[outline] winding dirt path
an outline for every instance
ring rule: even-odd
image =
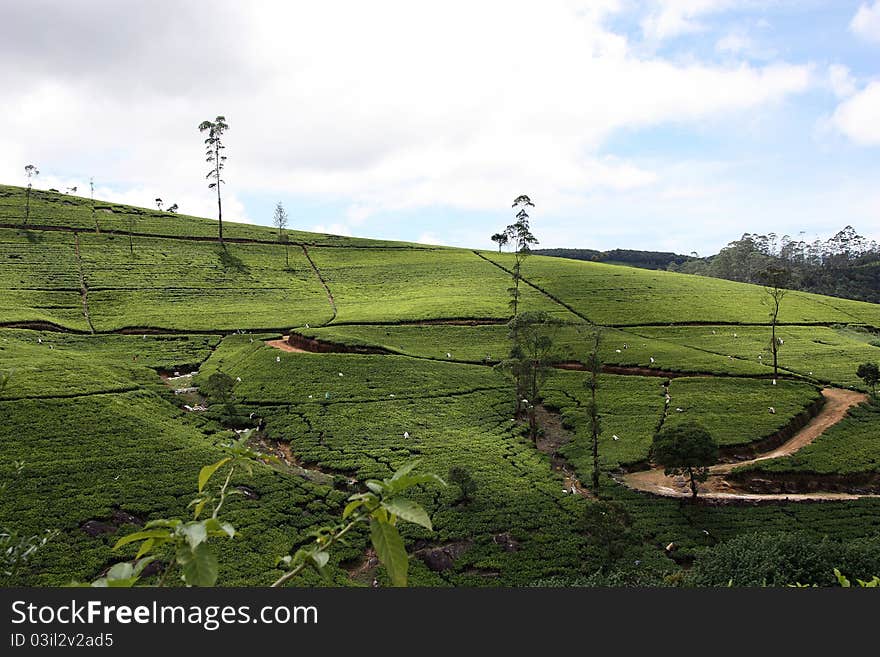
[[[699,496],[704,499],[758,501],[774,501],[787,500],[791,501],[844,500],[868,497],[880,497],[880,495],[821,492],[813,493],[750,493],[739,489],[724,477],[734,469],[760,461],[791,455],[818,438],[829,428],[842,420],[851,408],[868,400],[867,394],[836,388],[825,388],[821,391],[825,399],[825,404],[819,413],[790,439],[778,447],[748,460],[711,466],[708,481],[698,484]],[[688,482],[681,476],[666,476],[661,466],[648,470],[618,475],[615,480],[633,489],[666,497],[689,497],[691,493]]]

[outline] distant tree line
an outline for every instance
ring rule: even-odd
[[[736,281],[763,284],[762,276],[769,268],[786,269],[790,274],[788,286],[793,289],[834,296],[880,303],[880,246],[858,234],[851,226],[847,226],[829,239],[810,242],[794,239],[787,235],[780,238],[774,233],[763,235],[746,233],[738,240],[731,242],[716,255],[705,258],[692,258],[681,264],[669,264],[667,270],[704,275]]]
[[[674,253],[624,249],[615,249],[608,251],[601,251],[590,249],[556,248],[532,250],[534,254],[613,264],[623,264],[648,269],[666,269],[672,264],[681,265],[691,259],[689,256]]]

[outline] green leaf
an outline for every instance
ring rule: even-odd
[[[204,522],[190,522],[179,529],[180,533],[185,537],[187,541],[194,550],[196,548],[207,539],[208,535],[207,529]]]
[[[393,490],[394,493],[399,493],[418,485],[423,484],[434,483],[444,487],[447,485],[445,481],[437,475],[429,473],[424,474],[406,475],[402,477],[392,480],[394,485]]]
[[[418,503],[408,499],[402,498],[391,498],[393,499],[383,501],[382,505],[386,510],[402,519],[419,525],[427,529],[432,530],[432,523],[426,511]]]
[[[208,501],[208,497],[204,497],[197,500],[194,500],[195,504],[194,514],[194,518],[197,519],[203,510],[205,506]]]
[[[368,489],[377,495],[381,495],[386,490],[386,486],[381,482],[374,480],[369,480],[364,483]]]
[[[389,523],[374,518],[371,522],[371,541],[379,559],[384,566],[393,585],[400,587],[407,585],[408,558],[403,541],[395,527]]]
[[[330,554],[323,550],[319,550],[311,555],[311,559],[319,571],[325,567],[329,561]]]
[[[146,554],[152,550],[155,544],[155,539],[151,538],[143,542],[141,546],[135,556],[136,559],[140,559],[144,554]]]
[[[201,468],[198,478],[198,492],[201,493],[205,485],[214,473],[221,467],[232,459],[231,457],[225,457],[213,464],[207,465]]]
[[[177,562],[181,565],[183,572],[183,580],[189,586],[214,586],[218,576],[218,560],[206,543],[200,543],[197,547],[191,548],[187,545],[181,545],[177,552]]]
[[[348,518],[353,512],[364,504],[363,500],[353,500],[347,504],[344,510],[342,515],[342,519]]]
[[[211,518],[205,521],[205,527],[209,536],[227,536],[231,538],[235,536],[235,529],[229,522],[222,522],[215,518]]]
[[[140,531],[123,537],[119,539],[113,548],[115,550],[125,545],[142,540],[153,539],[163,539],[167,540],[170,538],[170,534],[169,530],[161,528],[157,528]]]
[[[392,477],[392,481],[400,478],[408,474],[418,465],[420,461],[419,459],[416,459],[402,466],[394,473]]]

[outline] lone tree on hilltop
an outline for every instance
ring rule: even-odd
[[[779,347],[783,345],[783,340],[777,336],[776,331],[781,303],[787,292],[787,287],[790,283],[791,277],[789,270],[781,267],[770,266],[760,272],[759,277],[764,287],[765,292],[764,303],[770,307],[769,315],[771,322],[771,330],[770,349],[773,359],[773,376],[778,377],[778,355]]]
[[[509,289],[511,296],[510,304],[514,318],[517,316],[520,296],[520,282],[522,278],[521,268],[525,258],[529,255],[531,246],[537,244],[537,240],[530,230],[529,216],[526,207],[534,207],[534,204],[527,195],[520,195],[514,201],[512,207],[518,210],[515,216],[517,220],[506,228],[505,233],[513,242],[515,259],[512,272],[513,282],[513,287]]]
[[[91,211],[92,217],[95,223],[96,230],[96,234],[100,234],[100,229],[98,220],[96,212],[94,196],[94,180],[91,176],[89,180],[90,191],[91,207]]]
[[[226,148],[222,141],[223,134],[229,128],[224,116],[220,115],[213,121],[204,120],[198,127],[201,132],[207,132],[209,136],[205,139],[206,151],[206,162],[212,166],[205,178],[212,180],[208,185],[209,189],[216,189],[218,206],[218,217],[219,243],[223,246],[222,206],[221,197],[221,185],[226,183],[221,176],[227,157],[221,153]]]
[[[663,466],[666,475],[686,475],[689,479],[692,492],[692,498],[696,498],[698,493],[696,482],[707,481],[710,466],[718,460],[718,445],[709,432],[702,426],[694,422],[687,422],[665,428],[655,435],[651,450],[651,458],[657,463]]]
[[[32,178],[38,176],[40,172],[34,164],[29,164],[24,167],[27,180],[28,181],[26,191],[26,213],[24,221],[25,226],[28,223],[30,210],[30,201],[32,186]]]
[[[506,231],[504,232],[496,233],[491,236],[491,241],[498,243],[499,255],[502,251],[502,247],[509,243],[509,236]]]
[[[876,387],[880,379],[880,367],[877,363],[869,362],[858,365],[856,374],[860,378],[871,388],[873,397],[876,397]]]
[[[289,241],[286,234],[283,232],[288,223],[288,215],[281,202],[279,201],[275,207],[273,218],[273,223],[278,229],[278,241],[285,245],[285,257],[286,267],[289,268]]]

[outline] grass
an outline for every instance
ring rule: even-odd
[[[343,345],[380,347],[395,352],[418,357],[469,363],[496,362],[507,356],[510,348],[507,325],[462,326],[458,325],[391,326],[353,325],[332,326],[298,330],[303,335]],[[616,329],[603,329],[600,355],[603,363],[610,365],[687,372],[712,373],[722,375],[746,375],[765,374],[766,370],[758,363],[752,363],[657,339],[646,338],[633,332]],[[590,349],[593,326],[581,323],[560,326],[553,337],[558,359],[584,361]]]
[[[788,425],[792,419],[821,397],[819,390],[814,386],[803,382],[779,380],[774,387],[769,379],[753,380],[678,378],[670,382],[670,403],[669,414],[664,426],[670,426],[687,421],[695,421],[703,425],[714,437],[720,446],[728,446],[746,444],[769,436]],[[775,414],[768,410],[773,407]]]
[[[511,285],[510,276],[467,250],[446,250],[431,252],[398,250],[309,248],[309,253],[329,286],[338,307],[336,323],[409,321],[468,318],[485,318],[506,319],[510,315],[507,290]],[[545,310],[565,319],[577,319],[556,303],[533,289],[525,288],[522,301],[524,310]]]
[[[871,345],[869,340],[876,339],[876,334],[842,328],[782,326],[778,330],[778,337],[784,340],[778,351],[779,364],[785,370],[825,383],[862,388],[864,384],[855,374],[858,365],[864,361],[880,361],[880,348]],[[758,367],[765,373],[772,373],[772,356],[769,351],[770,329],[759,327],[702,326],[698,327],[641,327],[631,330],[639,335],[731,357]]]
[[[652,323],[671,324],[694,322],[707,323],[768,323],[768,308],[763,301],[766,295],[760,286],[698,276],[541,256],[531,256],[523,266],[523,277],[567,303],[592,322],[605,325],[630,326]],[[789,292],[780,314],[780,321],[787,323],[866,323],[876,326],[880,325],[880,305],[837,299],[799,292]],[[506,267],[512,266],[513,255],[484,252],[485,256]]]
[[[456,488],[420,490],[416,495],[432,516],[436,533],[406,527],[408,549],[456,543],[464,549],[451,570],[436,574],[414,556],[410,581],[419,585],[525,585],[555,577],[570,580],[590,575],[598,568],[577,525],[587,500],[562,492],[562,478],[513,420],[510,383],[481,362],[506,356],[509,274],[470,251],[291,232],[291,239],[306,244],[321,277],[298,245],[291,245],[289,269],[274,230],[227,222],[224,233],[233,241],[219,251],[213,221],[97,201],[95,216],[88,199],[34,191],[32,223],[61,230],[0,228],[0,324],[52,322],[71,332],[0,328],[0,372],[13,372],[0,397],[0,481],[10,482],[0,501],[0,523],[30,533],[53,527],[62,531],[24,572],[22,584],[46,585],[91,578],[122,557],[109,549],[125,526],[92,538],[79,527],[87,520],[105,521],[119,508],[145,519],[185,514],[200,466],[217,459],[219,442],[231,437],[215,410],[189,414],[156,372],[199,369],[196,386],[219,369],[233,376],[240,415],[264,419],[266,439],[288,445],[299,464],[325,474],[266,468],[234,482],[257,491],[258,499],[234,498],[228,511],[241,536],[221,546],[221,584],[267,584],[277,575],[273,563],[312,528],[338,518],[350,479],[385,476],[411,458],[421,458],[423,469],[445,476],[451,466],[467,466],[478,483],[472,503],[458,503]],[[673,540],[685,557],[719,541],[753,529],[793,530],[844,540],[880,533],[880,504],[875,499],[817,505],[695,506],[632,492],[611,480],[616,468],[645,460],[656,427],[692,418],[704,423],[723,446],[752,442],[779,430],[818,396],[814,381],[855,387],[857,363],[878,359],[877,334],[855,325],[880,325],[878,305],[793,293],[784,302],[781,327],[781,365],[800,380],[768,379],[767,328],[767,313],[760,288],[713,279],[532,256],[524,263],[524,275],[547,294],[525,285],[522,310],[546,310],[566,322],[556,336],[559,360],[584,360],[592,326],[584,319],[615,326],[604,329],[601,358],[608,365],[720,376],[672,378],[669,416],[664,420],[664,377],[601,375],[599,392],[602,495],[623,502],[645,539],[624,565],[654,582],[676,569],[662,549]],[[877,471],[877,407],[864,407],[793,457],[760,464],[771,471],[830,474]],[[583,372],[555,371],[544,388],[545,405],[558,411],[573,437],[561,450],[582,481],[589,481],[592,468]],[[334,343],[385,347],[398,355],[285,353],[263,344],[289,328]],[[362,556],[366,537],[362,533],[332,556],[333,583],[351,584],[341,566]],[[0,223],[20,225],[24,190],[0,186]],[[474,326],[431,323],[459,319],[490,319],[498,323]],[[118,333],[123,327],[157,327],[169,334]],[[87,286],[87,305],[95,336],[84,316],[80,274]],[[128,253],[127,220],[134,217],[134,254]],[[485,252],[485,256],[508,267],[510,256]],[[26,461],[22,475],[12,475],[14,459]]]

